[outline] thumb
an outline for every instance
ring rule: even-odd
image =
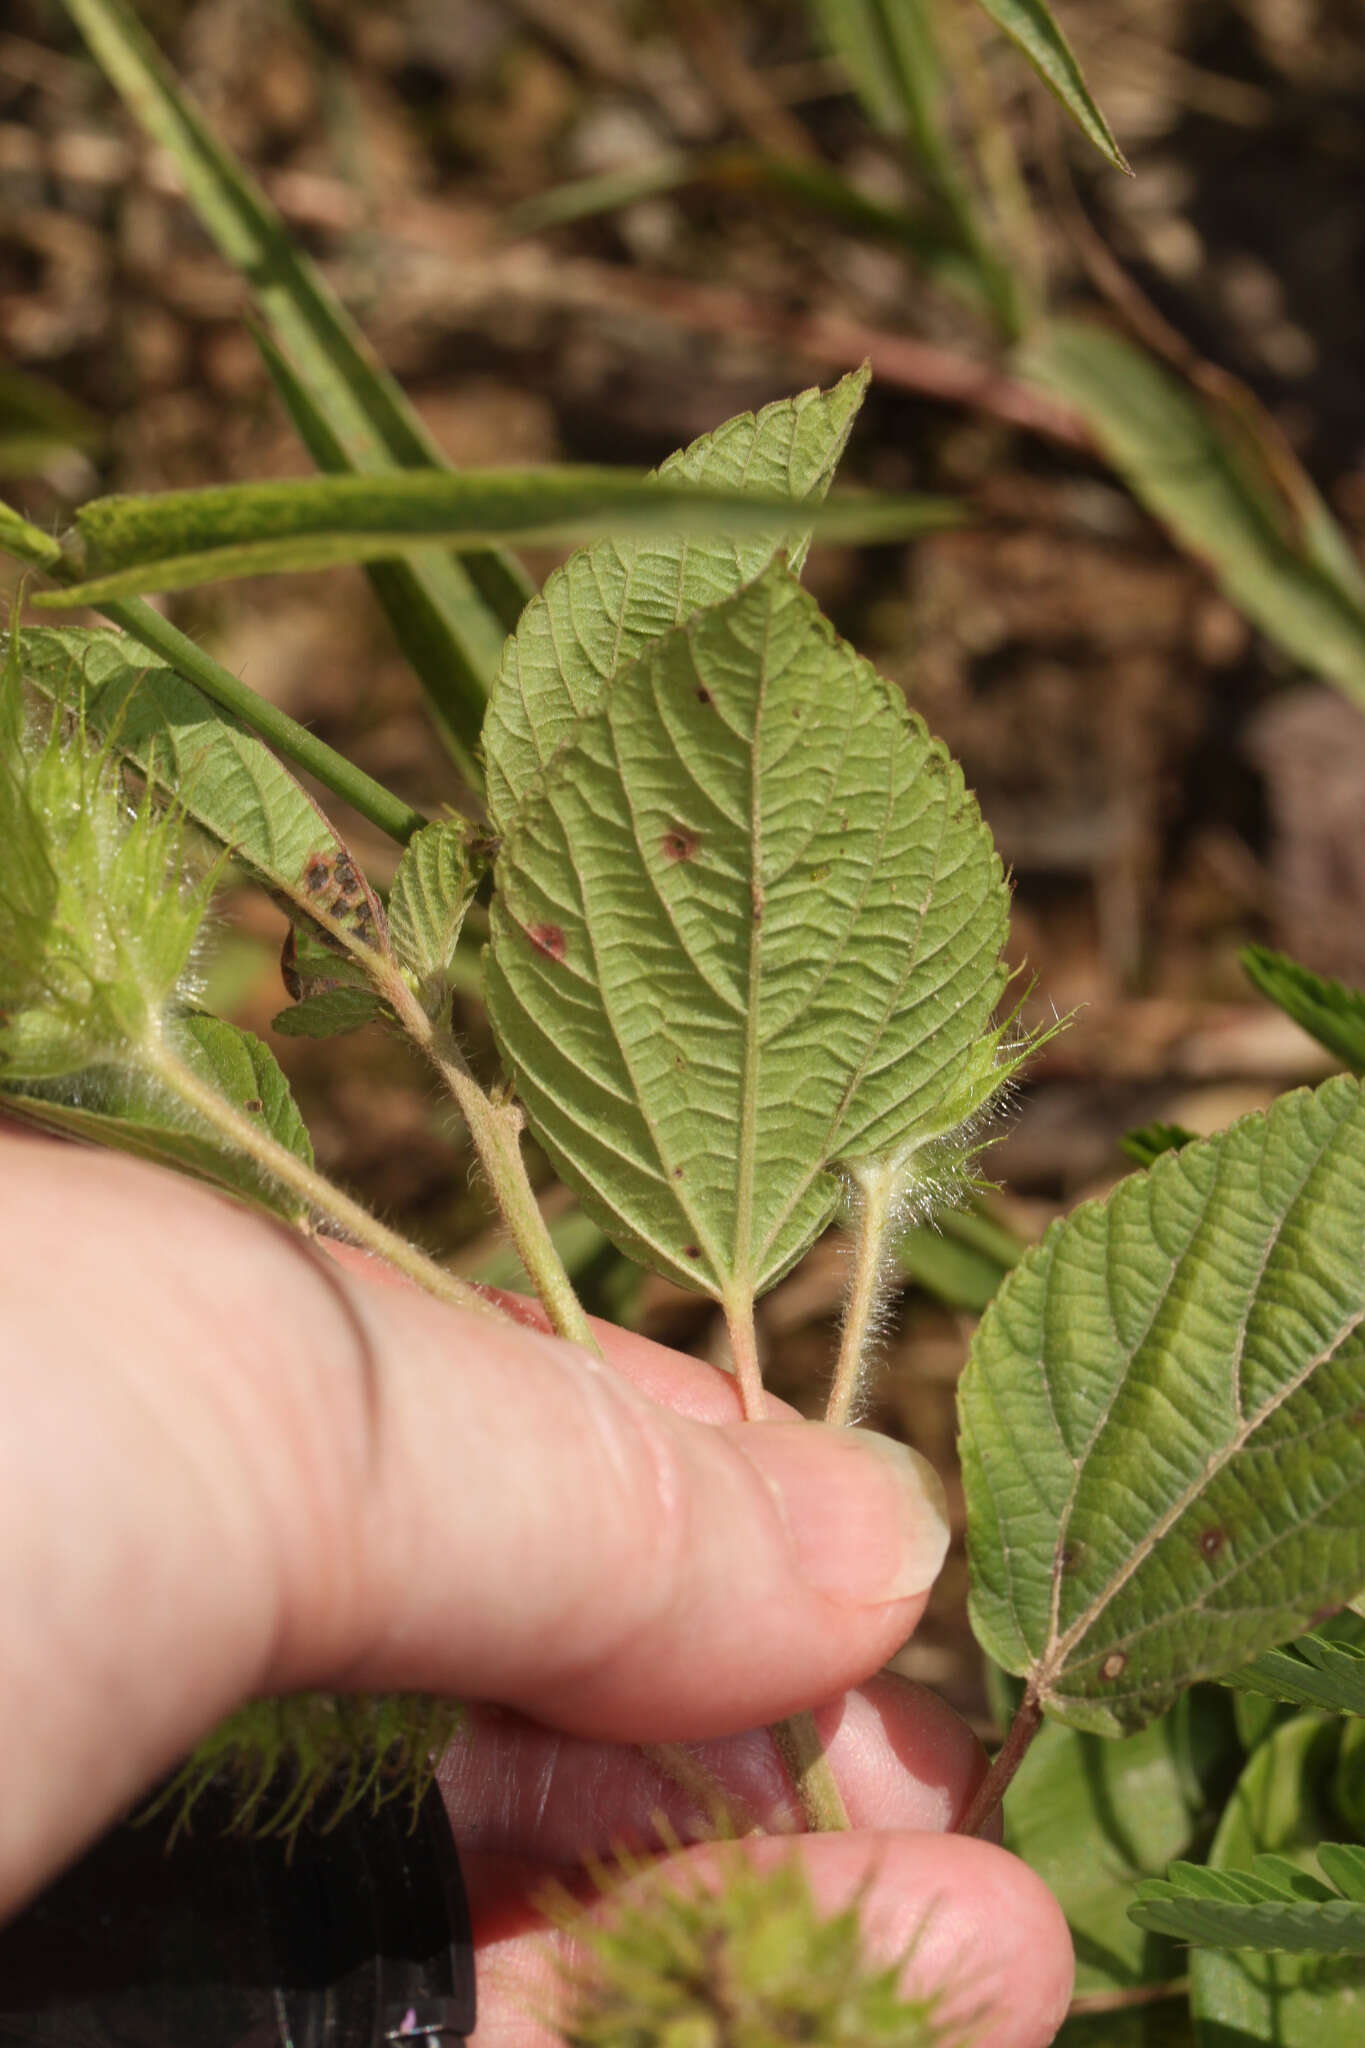
[[[589,1356],[529,1329],[472,1318],[315,1257],[286,1231],[137,1163],[15,1139],[0,1145],[0,1393],[11,1426],[0,1452],[0,1598],[17,1646],[0,1700],[0,1741],[36,1759],[0,1823],[0,1876],[54,1838],[62,1854],[166,1766],[220,1715],[251,1694],[311,1686],[426,1689],[501,1701],[573,1733],[614,1739],[679,1740],[733,1731],[832,1696],[876,1669],[912,1629],[947,1545],[941,1490],[922,1460],[879,1437],[800,1423],[709,1424],[680,1417]]]

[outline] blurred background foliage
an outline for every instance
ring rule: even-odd
[[[856,484],[954,493],[972,508],[970,526],[890,548],[814,551],[807,577],[841,629],[890,674],[960,758],[1016,881],[1013,954],[1035,985],[1027,1012],[1078,1011],[1036,1062],[985,1166],[996,1185],[974,1206],[910,1236],[875,1418],[952,1469],[953,1389],[971,1324],[1003,1271],[1052,1216],[1126,1171],[1120,1135],[1153,1122],[1201,1133],[1331,1070],[1331,1058],[1247,983],[1237,956],[1248,942],[1282,947],[1319,972],[1365,982],[1365,650],[1356,567],[1365,533],[1365,19],[1356,0],[1069,0],[1059,16],[1135,175],[1128,179],[1078,134],[973,0],[299,0],[143,0],[142,19],[352,309],[455,464],[581,459],[647,465],[730,415],[871,358],[875,382],[842,474]],[[0,35],[0,491],[51,531],[89,494],[308,472],[242,319],[246,293],[182,203],[171,164],[137,134],[55,0],[11,0]],[[323,1167],[461,1270],[515,1283],[480,1188],[416,1057],[377,1031],[339,1042],[275,1038],[282,916],[246,888],[225,904],[211,999],[270,1042],[293,1080]],[[432,739],[417,689],[358,571],[225,585],[171,599],[169,614],[264,694],[423,809],[471,802]],[[709,1304],[634,1273],[552,1192],[566,1253],[592,1306],[706,1355],[723,1356],[724,1332]],[[843,1280],[843,1250],[828,1239],[760,1307],[771,1385],[814,1408]],[[989,1726],[958,1549],[903,1666]],[[1098,358],[1062,360],[1042,311],[1107,327]],[[1320,659],[1302,578],[1338,607],[1340,656]],[[382,885],[397,850],[358,820],[349,838]],[[898,73],[888,19],[921,38]],[[1232,481],[1213,501],[1198,492],[1223,462]]]

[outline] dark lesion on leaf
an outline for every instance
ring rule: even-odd
[[[1128,1660],[1126,1653],[1115,1650],[1105,1657],[1100,1668],[1100,1675],[1104,1680],[1111,1681],[1117,1680],[1125,1670]]]
[[[536,949],[556,961],[564,960],[566,952],[566,942],[563,930],[556,925],[549,923],[538,923],[525,927],[526,935]]]
[[[1226,1531],[1220,1527],[1211,1527],[1203,1532],[1199,1538],[1198,1547],[1204,1558],[1209,1559],[1216,1557],[1226,1544],[1227,1538]]]
[[[246,1112],[256,1115],[264,1114],[264,1104],[262,1098],[254,1097],[245,1101],[242,1106]]]
[[[664,857],[673,862],[691,861],[696,855],[700,844],[698,834],[682,824],[676,824],[661,835],[660,846]]]
[[[701,1255],[700,1247],[694,1244],[689,1244],[684,1247],[685,1255],[690,1259],[700,1259]]]
[[[1080,1543],[1072,1541],[1062,1545],[1057,1554],[1057,1567],[1063,1573],[1076,1570],[1083,1559],[1084,1549]]]

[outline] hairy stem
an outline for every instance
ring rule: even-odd
[[[839,1353],[825,1416],[827,1422],[842,1425],[850,1421],[866,1367],[869,1342],[874,1335],[885,1286],[887,1247],[895,1206],[895,1177],[888,1168],[858,1175],[860,1205],[853,1263]]]
[[[977,1836],[995,1813],[1043,1721],[1042,1706],[1030,1686],[1017,1708],[1002,1745],[977,1791],[957,1831],[965,1836]]]
[[[144,1048],[144,1057],[154,1076],[189,1109],[223,1136],[237,1150],[251,1158],[262,1172],[294,1193],[352,1239],[383,1258],[422,1289],[448,1304],[488,1317],[503,1319],[506,1313],[468,1284],[450,1273],[371,1214],[207,1085],[159,1038]]]
[[[746,1293],[739,1300],[727,1300],[723,1304],[730,1341],[732,1357],[744,1415],[747,1420],[762,1421],[765,1415],[765,1398],[758,1356],[752,1293]]]
[[[765,1832],[761,1823],[722,1781],[688,1746],[676,1743],[640,1744],[640,1753],[704,1812],[721,1838]]]
[[[395,1011],[404,1029],[433,1063],[465,1119],[472,1140],[514,1244],[556,1334],[601,1357],[601,1349],[552,1238],[526,1171],[521,1148],[522,1112],[513,1102],[493,1100],[472,1076],[450,1028],[435,1024],[397,972],[377,977],[375,987]]]
[[[812,1714],[804,1710],[772,1725],[770,1732],[797,1794],[806,1826],[810,1832],[849,1831],[851,1823]]]

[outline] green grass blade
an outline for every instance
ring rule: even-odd
[[[1044,0],[978,0],[986,12],[1018,46],[1041,79],[1071,117],[1081,131],[1113,166],[1131,175],[1131,167],[1122,152],[1105,117],[1091,95],[1072,50]]]
[[[482,769],[476,748],[489,694],[487,655],[492,650],[485,606],[458,562],[442,549],[435,548],[409,561],[369,562],[365,572],[397,643],[419,678],[441,736],[468,787],[482,789]],[[353,473],[355,467],[310,390],[268,335],[258,328],[254,336],[284,405],[317,467],[329,475]],[[509,600],[511,628],[532,592],[528,580]],[[484,650],[479,663],[471,663],[466,652],[471,645]]]
[[[1329,977],[1318,975],[1286,956],[1261,946],[1249,946],[1240,951],[1240,966],[1255,987],[1360,1078],[1365,1075],[1365,994]]]
[[[443,456],[394,381],[388,376],[312,262],[294,244],[273,206],[202,119],[125,0],[67,0],[68,9],[100,65],[149,135],[175,160],[193,208],[225,257],[243,276],[280,347],[287,353],[316,416],[322,420],[352,471],[446,467]],[[494,551],[460,563],[428,564],[427,603],[443,620],[458,662],[471,681],[490,687],[503,633],[513,624],[528,591],[521,569]],[[466,752],[473,752],[477,728],[461,734]]]
[[[496,862],[486,994],[495,1031],[536,1135],[587,1211],[627,1255],[733,1306],[775,1282],[831,1218],[840,1196],[839,1166],[883,1159],[930,1181],[1001,1077],[991,1016],[1003,988],[1008,897],[996,851],[956,767],[892,688],[835,636],[813,601],[779,562],[743,591],[667,635],[609,685],[515,808]]]
[[[1228,597],[1259,629],[1303,666],[1333,682],[1358,702],[1365,703],[1365,604],[1350,579],[1336,572],[1321,532],[1330,517],[1302,478],[1296,496],[1308,495],[1317,513],[1305,521],[1302,506],[1278,502],[1265,477],[1254,474],[1245,450],[1210,406],[1140,347],[1113,332],[1083,323],[1054,322],[1021,352],[1018,365],[1027,378],[1064,399],[1084,417],[1103,453],[1140,501],[1167,526],[1178,543],[1209,567]]]
[[[1176,1150],[1057,1223],[1007,1279],[978,1329],[959,1393],[975,1634],[998,1664],[1026,1678],[1044,1708],[1076,1727],[1114,1735],[1140,1729],[1198,1678],[1219,1678],[1306,1629],[1316,1613],[1349,1600],[1365,1582],[1365,1434],[1359,1423],[1365,1372],[1365,1090],[1343,1076]]]
[[[788,493],[747,491],[622,470],[565,466],[551,468],[353,475],[232,485],[92,500],[80,509],[66,555],[68,579],[62,589],[34,598],[45,609],[99,603],[150,590],[175,590],[214,580],[392,558],[434,544],[481,548],[491,536],[513,535],[545,543],[594,537],[607,532],[780,537],[813,529],[827,539],[885,540],[961,523],[964,511],[953,501],[925,497],[865,495],[816,508],[797,505]]]

